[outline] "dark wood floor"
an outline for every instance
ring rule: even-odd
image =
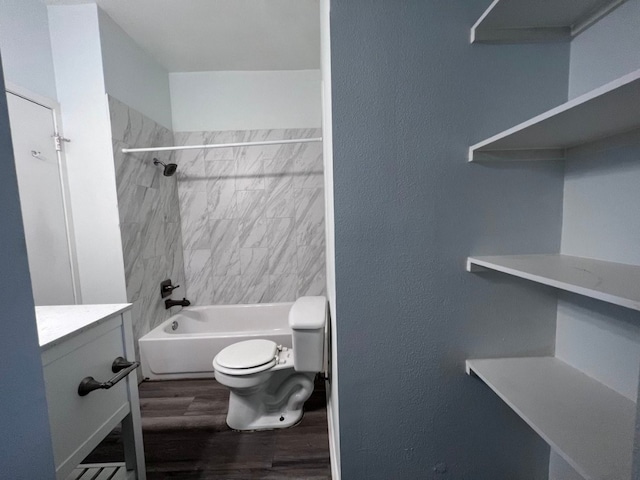
[[[229,429],[225,422],[229,390],[212,380],[180,380],[178,381],[144,382],[140,385],[141,410],[148,480],[180,479],[189,480],[229,479],[283,479],[326,480],[331,478],[324,383],[318,380],[313,395],[305,404],[305,413],[301,423],[292,428],[258,432],[236,432]],[[123,460],[123,452],[119,434],[116,430],[86,459],[87,463]]]

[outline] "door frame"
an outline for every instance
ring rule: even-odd
[[[64,152],[64,142],[62,142],[62,149],[57,151],[58,169],[60,182],[62,189],[63,208],[65,219],[65,223],[67,234],[67,244],[71,266],[71,279],[75,304],[82,304],[77,257],[77,253],[70,198],[70,192],[68,178],[68,171],[65,153]],[[5,91],[48,109],[53,112],[54,134],[63,138],[62,119],[61,112],[59,103],[55,100],[41,95],[15,84],[10,82],[5,82]]]

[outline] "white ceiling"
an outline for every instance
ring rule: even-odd
[[[94,0],[132,38],[170,72],[244,70],[296,70],[320,68],[320,33],[319,0]],[[44,0],[49,4],[91,3],[86,0]]]

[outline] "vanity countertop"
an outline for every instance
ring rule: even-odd
[[[42,351],[83,332],[93,325],[107,320],[131,308],[131,304],[106,304],[102,305],[72,305],[50,306],[39,306],[35,307],[39,342]]]

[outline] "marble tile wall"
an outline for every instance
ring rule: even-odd
[[[174,291],[173,298],[179,299],[185,296],[185,280],[177,176],[169,177],[162,176],[162,168],[152,164],[154,156],[165,163],[174,163],[174,152],[159,152],[123,154],[120,149],[149,146],[172,146],[174,142],[174,133],[116,99],[109,96],[109,102],[118,199],[128,301],[133,303],[133,329],[136,340],[170,316],[172,312],[166,310],[160,295],[160,282],[168,278],[183,287]],[[171,309],[177,311],[180,307]]]
[[[293,301],[299,296],[326,294],[322,143],[299,144],[182,151],[176,153],[183,244],[188,297],[195,305],[254,303]],[[321,137],[320,129],[293,129],[214,132],[191,132],[175,133],[176,144],[185,145],[243,142],[292,138]]]

